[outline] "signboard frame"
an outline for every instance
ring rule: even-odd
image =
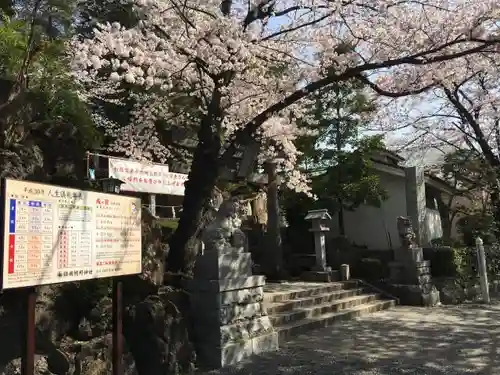
[[[143,272],[142,251],[142,216],[140,211],[142,202],[140,198],[123,194],[115,194],[103,192],[97,190],[85,189],[80,189],[58,185],[42,183],[34,181],[9,178],[2,178],[0,181],[0,207],[1,211],[0,216],[1,229],[0,238],[1,242],[0,249],[0,293],[9,290],[19,290],[25,288],[35,288],[41,286],[70,282],[81,282],[100,279],[113,278],[127,276],[139,275]],[[141,250],[140,265],[140,271],[132,273],[126,273],[119,275],[108,275],[88,277],[81,279],[61,280],[60,282],[42,283],[33,285],[9,287],[5,288],[4,281],[4,272],[7,272],[8,264],[5,264],[5,253],[9,251],[5,246],[8,227],[6,227],[8,218],[6,216],[6,205],[8,205],[7,189],[9,181],[31,184],[37,184],[48,188],[61,189],[67,191],[76,191],[84,193],[95,193],[102,197],[117,198],[117,196],[121,198],[128,198],[138,201],[139,217],[141,221],[139,225],[140,234],[139,239],[139,245]],[[91,251],[95,251],[95,243],[91,245]]]
[[[3,274],[5,270],[4,259],[5,261],[6,225],[7,184],[9,180],[40,185],[69,190],[75,190],[81,192],[93,192],[99,194],[99,196],[111,196],[116,197],[117,194],[113,194],[97,191],[71,188],[58,185],[46,184],[33,181],[22,180],[18,180],[10,178],[2,178],[0,181],[0,209],[2,210],[0,214],[0,221],[2,228],[0,235],[1,242],[0,253],[0,294],[5,290],[9,290],[17,294],[21,302],[22,308],[21,312],[23,320],[21,338],[21,375],[34,375],[35,367],[35,332],[36,328],[35,323],[36,301],[37,297],[36,288],[41,285],[51,285],[59,283],[47,283],[15,287],[4,289],[3,280]],[[124,371],[122,362],[124,342],[123,341],[123,327],[122,278],[129,276],[139,275],[143,272],[142,253],[142,214],[139,218],[140,242],[140,270],[136,273],[129,273],[121,275],[112,275],[100,277],[85,278],[79,282],[108,278],[112,280],[112,375],[123,375]],[[141,213],[141,202],[140,198],[123,195],[121,197],[128,198],[132,198],[139,202],[139,213]],[[60,281],[60,283],[71,282],[75,282],[76,280]]]

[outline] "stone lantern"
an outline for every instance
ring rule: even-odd
[[[320,209],[316,210],[309,210],[304,220],[311,222],[312,227],[309,231],[314,233],[315,255],[316,262],[313,270],[307,272],[303,275],[307,280],[314,281],[325,281],[327,282],[332,281],[333,275],[331,268],[326,265],[326,234],[330,229],[327,222],[332,219],[327,209]]]
[[[125,182],[115,178],[103,178],[101,180],[103,192],[115,194],[119,194],[120,193],[121,185]]]

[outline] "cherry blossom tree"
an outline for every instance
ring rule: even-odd
[[[460,155],[461,159],[454,162],[449,168],[460,168],[467,163],[470,175],[471,165],[476,165],[476,187],[489,194],[498,233],[500,233],[500,69],[498,62],[486,54],[481,54],[472,58],[464,59],[462,68],[465,73],[452,80],[440,81],[427,95],[413,99],[413,108],[400,116],[402,121],[396,126],[385,124],[385,130],[404,129],[409,137],[401,137],[401,145],[411,150],[426,151],[430,149],[439,149],[446,155],[443,161],[447,164],[448,155]],[[457,188],[467,189],[466,183],[462,180]]]
[[[140,21],[133,27],[123,27],[116,23],[99,25],[93,37],[76,40],[72,46],[75,74],[89,89],[83,94],[94,96],[127,89],[137,104],[128,125],[105,123],[115,137],[119,149],[148,157],[155,153],[168,153],[168,147],[161,143],[154,126],[159,120],[180,124],[193,122],[192,108],[188,106],[172,111],[172,101],[177,90],[186,90],[198,105],[197,144],[193,155],[179,227],[171,239],[168,267],[173,272],[190,273],[194,258],[187,245],[197,232],[212,191],[224,167],[228,165],[237,150],[255,140],[261,144],[261,161],[279,156],[278,164],[288,186],[300,191],[308,191],[308,181],[295,167],[298,155],[293,141],[298,135],[297,120],[305,116],[303,109],[311,94],[336,82],[359,79],[388,95],[405,95],[423,92],[438,81],[462,74],[458,61],[473,53],[497,53],[500,40],[496,23],[499,15],[500,0],[410,0],[163,0],[131,0]],[[344,45],[355,46],[346,53]]]

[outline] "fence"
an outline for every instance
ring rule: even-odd
[[[156,216],[163,218],[173,219],[178,218],[182,210],[182,206],[168,206],[160,205],[156,204],[155,207],[156,212]],[[142,207],[144,208],[148,208],[149,210],[150,205],[146,204],[143,204]]]

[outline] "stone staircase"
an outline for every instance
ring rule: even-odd
[[[267,311],[274,329],[278,334],[280,343],[287,341],[291,337],[315,329],[321,328],[343,320],[349,320],[364,314],[382,310],[395,306],[395,300],[382,298],[379,293],[371,291],[357,280],[352,281],[324,283],[298,282],[267,284],[264,289],[264,300]]]

